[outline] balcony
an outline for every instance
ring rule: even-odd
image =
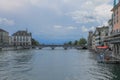
[[[120,35],[120,30],[117,29],[116,31],[112,31],[111,34],[111,36],[116,36]]]
[[[105,42],[109,42],[114,44],[115,43],[120,43],[120,33],[117,33],[113,35],[105,38],[104,41]]]

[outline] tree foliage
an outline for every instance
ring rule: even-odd
[[[78,45],[78,41],[76,39],[74,42],[74,45]]]
[[[79,45],[83,45],[87,44],[87,40],[84,38],[79,39],[81,40],[75,40],[74,42],[70,41],[68,43],[64,43],[64,45],[76,45],[74,46]]]
[[[32,45],[36,46],[41,44],[36,40],[32,38]]]
[[[79,41],[79,45],[83,45],[87,44],[87,40],[85,38],[81,38]]]
[[[69,40],[68,45],[72,45],[72,41],[70,41]]]

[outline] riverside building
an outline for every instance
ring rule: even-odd
[[[9,33],[6,31],[2,29],[0,29],[0,46],[5,46],[9,45]]]
[[[32,41],[32,34],[30,32],[29,34],[27,30],[25,31],[18,31],[12,35],[12,42],[14,46],[31,46],[31,41],[32,43],[31,39]]]
[[[113,14],[113,31],[111,37],[112,40],[110,40],[113,45],[113,56],[120,59],[120,4],[120,0],[119,1],[117,4],[116,2],[118,1],[115,0],[114,1],[114,6],[112,10]]]
[[[108,45],[106,44],[108,43],[104,42],[104,38],[108,36],[108,30],[109,30],[108,26],[102,26],[104,27],[100,27],[96,28],[94,35],[95,35],[95,42],[96,48],[97,46],[101,46]]]
[[[114,5],[112,10],[111,11],[113,12],[112,21],[113,28],[112,29],[111,35],[108,37],[107,37],[105,41],[106,41],[112,44],[112,51],[113,49],[112,56],[119,59],[120,59],[120,0],[114,0]]]
[[[89,31],[88,42],[88,48],[91,49],[92,49],[92,41],[93,31]]]

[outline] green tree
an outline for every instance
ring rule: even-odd
[[[72,45],[72,41],[70,41],[69,40],[68,45]]]
[[[81,38],[79,41],[79,45],[83,45],[87,44],[87,40],[85,38]]]
[[[76,40],[75,39],[74,45],[78,45],[78,41]]]
[[[36,46],[41,44],[36,40],[32,38],[32,45]]]

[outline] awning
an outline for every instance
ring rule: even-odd
[[[97,46],[98,49],[106,49],[110,47],[107,46]]]

